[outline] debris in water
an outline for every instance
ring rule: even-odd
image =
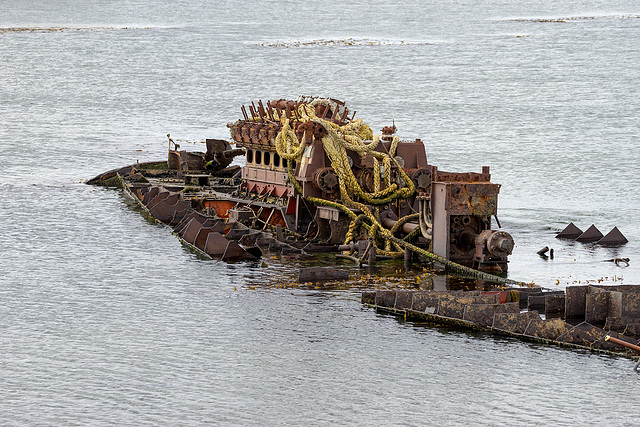
[[[286,48],[315,47],[333,47],[356,46],[397,46],[420,45],[427,45],[434,44],[433,42],[417,41],[389,40],[362,38],[346,38],[342,39],[318,39],[310,40],[288,41],[264,42],[259,45],[267,47]]]
[[[599,240],[598,239],[597,244],[611,246],[620,245],[628,243],[628,241],[625,236],[621,233],[617,227],[614,227],[612,230]]]
[[[600,240],[603,236],[601,232],[597,228],[593,223],[586,231],[576,238],[576,241],[584,243],[593,242]]]
[[[26,32],[45,33],[58,32],[81,31],[89,32],[90,31],[100,31],[123,30],[132,30],[149,29],[152,27],[7,27],[3,28],[0,28],[0,34],[7,33],[17,33]]]
[[[556,238],[574,239],[580,236],[583,232],[583,231],[576,226],[575,226],[573,222],[571,222],[568,226],[556,235]]]

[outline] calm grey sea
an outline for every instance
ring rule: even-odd
[[[266,264],[229,264],[198,259],[164,228],[148,223],[119,191],[87,186],[81,182],[103,171],[135,162],[160,159],[166,155],[166,133],[186,141],[228,137],[226,124],[240,117],[239,106],[252,100],[314,95],[341,98],[376,130],[395,122],[402,138],[423,138],[431,164],[448,171],[477,171],[489,164],[494,182],[502,184],[498,218],[517,243],[510,266],[510,277],[560,289],[574,283],[640,284],[640,4],[633,0],[555,2],[550,0],[472,1],[180,1],[0,0],[0,425],[323,425],[327,424],[406,425],[638,425],[640,381],[631,361],[401,322],[360,306],[359,291],[368,286],[367,280],[337,289],[276,288],[295,277],[295,262],[266,259]],[[557,241],[553,235],[572,221],[584,230],[594,223],[604,234],[616,225],[631,242],[617,250]],[[535,252],[546,244],[555,249],[555,260],[541,260]],[[631,258],[629,268],[604,261],[616,256]]]

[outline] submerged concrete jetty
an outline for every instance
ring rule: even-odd
[[[638,356],[637,352],[606,338],[611,337],[636,346],[640,343],[640,285],[605,286],[570,286],[564,291],[546,291],[541,288],[518,288],[484,291],[442,291],[386,290],[364,291],[360,300],[380,312],[400,316],[410,321],[430,323],[439,326],[446,326],[511,336],[530,341],[602,353],[611,353],[628,357]]]

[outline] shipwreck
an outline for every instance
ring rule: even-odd
[[[295,100],[260,101],[241,107],[241,117],[228,125],[232,140],[206,139],[206,152],[183,151],[168,135],[168,160],[135,164],[101,174],[87,183],[120,186],[157,220],[171,227],[185,243],[209,257],[230,260],[257,258],[266,251],[335,252],[361,263],[373,263],[382,258],[404,258],[438,263],[452,270],[478,277],[497,277],[486,273],[506,273],[514,242],[509,233],[499,229],[497,210],[500,185],[491,182],[490,168],[484,165],[480,172],[444,172],[429,163],[422,140],[403,141],[397,136],[395,125],[383,127],[380,136],[346,107],[344,102],[335,99],[300,96]],[[244,157],[244,166],[231,164],[237,156]]]
[[[227,261],[259,259],[264,253],[311,254],[323,252],[370,266],[382,259],[403,258],[405,262],[437,264],[453,273],[484,280],[482,290],[458,291],[449,289],[377,290],[362,292],[362,302],[381,311],[409,320],[499,334],[572,348],[630,356],[640,352],[640,286],[597,287],[593,286],[568,287],[566,291],[551,291],[506,278],[508,259],[515,245],[511,235],[500,228],[497,213],[500,184],[492,183],[489,166],[483,166],[481,172],[446,172],[429,163],[422,140],[400,141],[395,125],[382,127],[380,136],[337,99],[300,96],[295,100],[260,101],[241,107],[241,118],[228,124],[231,140],[206,139],[206,152],[185,151],[168,135],[167,159],[130,165],[100,174],[86,183],[123,188],[155,221],[171,228],[183,243],[205,257]],[[315,267],[300,270],[299,280],[343,280],[349,275],[345,270]],[[615,233],[602,242],[622,244],[627,241]],[[572,224],[557,237],[583,233]]]

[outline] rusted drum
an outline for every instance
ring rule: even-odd
[[[329,167],[318,169],[314,174],[313,181],[317,188],[326,193],[331,194],[336,193],[339,188],[339,179],[333,168]]]

